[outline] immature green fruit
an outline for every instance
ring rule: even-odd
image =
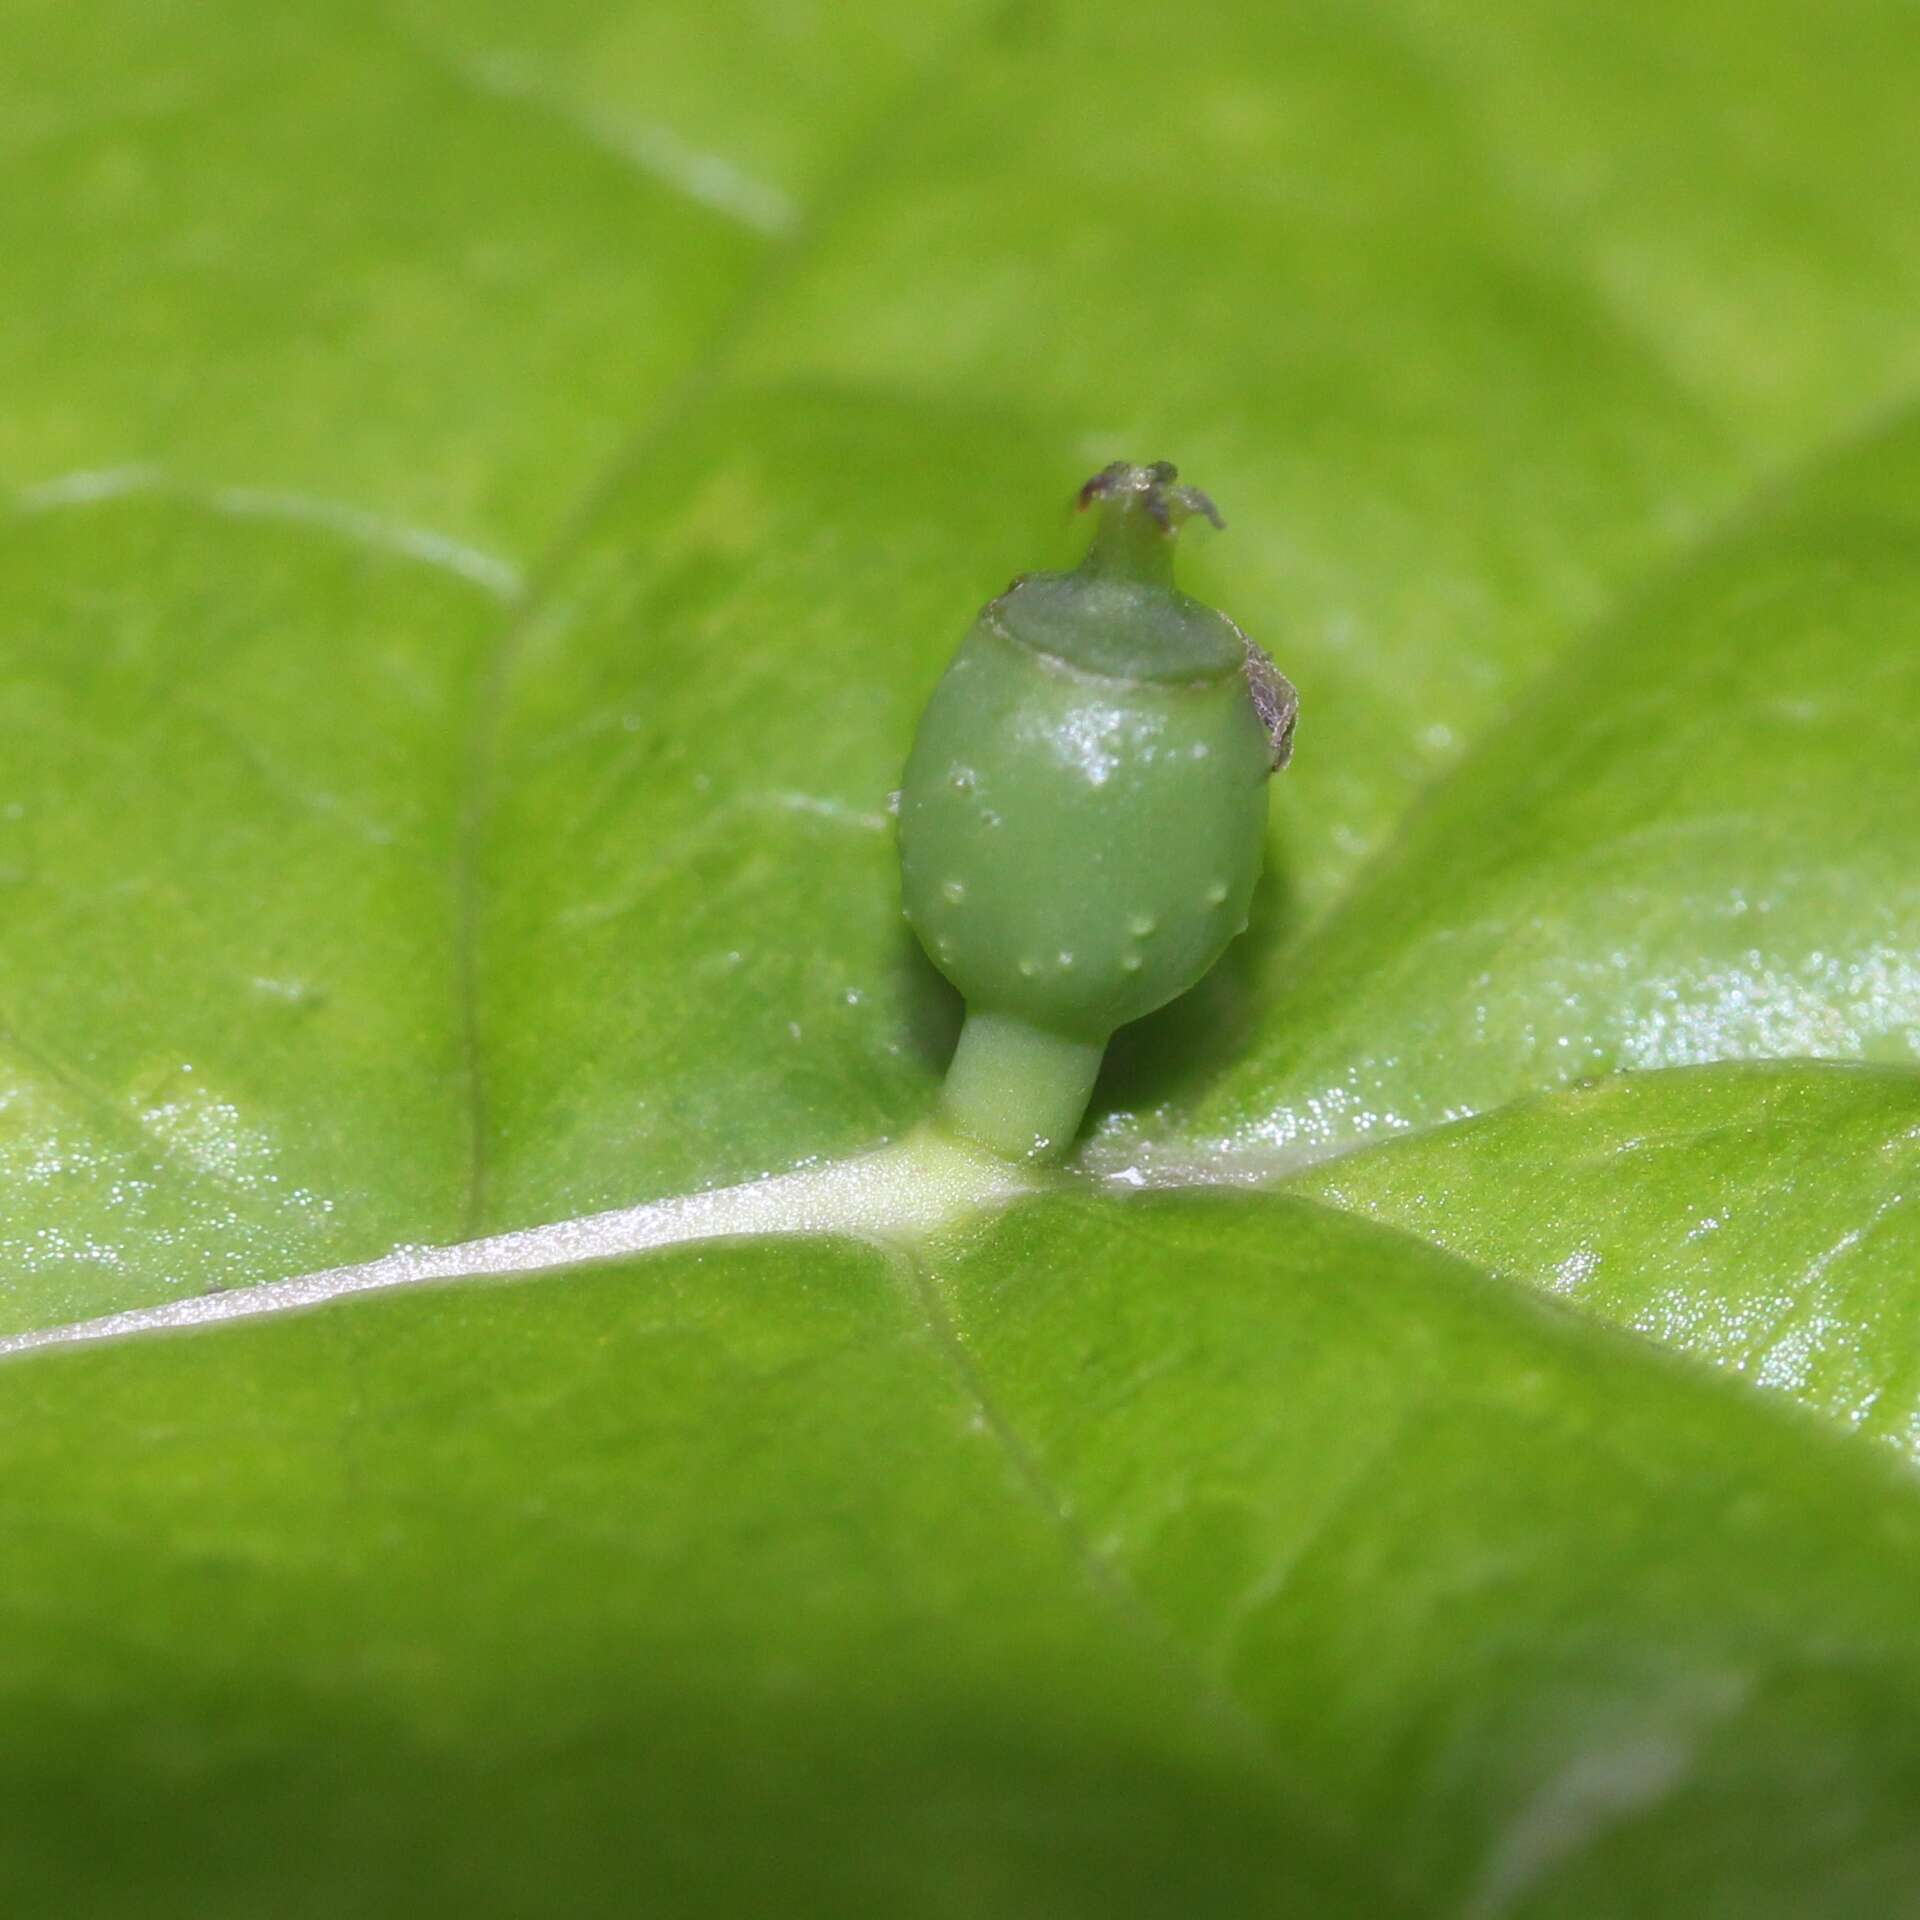
[[[1177,485],[1174,467],[1115,464],[1087,483],[1079,499],[1100,512],[1086,560],[1072,573],[1025,575],[983,610],[926,707],[905,773],[899,811],[905,913],[935,963],[966,997],[968,1016],[943,1099],[950,1122],[1003,1155],[1038,1159],[1063,1153],[1080,1121],[1109,1035],[1193,986],[1245,924],[1263,853],[1268,776],[1289,758],[1296,701],[1291,687],[1231,621],[1173,588],[1172,557],[1179,523],[1194,512],[1221,523],[1206,495]]]

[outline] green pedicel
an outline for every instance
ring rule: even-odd
[[[1287,761],[1297,701],[1291,687],[1230,620],[1175,590],[1171,567],[1179,522],[1196,512],[1220,524],[1214,505],[1163,462],[1146,468],[1117,463],[1087,483],[1079,502],[1100,512],[1087,557],[1073,573],[1025,575],[983,610],[928,703],[907,765],[899,810],[905,912],[929,955],[967,1000],[967,1017],[942,1098],[946,1117],[957,1130],[1011,1159],[1051,1159],[1065,1153],[1083,1116],[1109,1035],[1192,987],[1244,926],[1262,860],[1269,774]]]

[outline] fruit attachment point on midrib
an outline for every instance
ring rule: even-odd
[[[1085,483],[1078,499],[1098,516],[1086,557],[1072,572],[1025,575],[981,613],[925,709],[902,782],[900,824],[904,907],[924,948],[967,1000],[967,1019],[941,1100],[947,1125],[1010,1159],[1054,1160],[1071,1147],[1111,1032],[1188,990],[1214,963],[1246,917],[1261,865],[1269,774],[1287,758],[1297,701],[1289,684],[1228,618],[1181,593],[1172,582],[1179,527],[1194,515],[1224,525],[1210,497],[1179,482],[1173,465],[1115,463]]]

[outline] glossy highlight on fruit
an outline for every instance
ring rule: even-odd
[[[1088,555],[1073,572],[1024,575],[982,611],[927,705],[903,778],[900,825],[904,910],[931,958],[967,999],[967,1020],[943,1098],[947,1120],[965,1134],[1012,1158],[1050,1158],[1064,1152],[1080,1122],[1109,1035],[1193,986],[1243,927],[1261,866],[1269,775],[1288,760],[1297,703],[1291,687],[1232,621],[1175,589],[1172,558],[1181,522],[1196,514],[1222,525],[1212,502],[1164,463],[1110,466],[1083,487],[1079,504],[1099,513]]]

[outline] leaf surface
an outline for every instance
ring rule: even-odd
[[[913,1195],[863,1222],[874,1242],[763,1239],[515,1285],[463,1285],[0,1363],[0,1880],[9,1910],[95,1914],[666,1912],[1898,1914],[1918,1883],[1916,1510],[1912,1451],[1920,693],[1920,149],[1909,136],[1920,21],[1903,5],[1202,5],[1173,22],[1035,5],[795,8],[306,0],[287,8],[7,5],[0,114],[0,1336],[796,1169],[902,1137],[929,1109],[959,1011],[899,923],[889,801],[917,711],[976,608],[1014,573],[1067,559],[1072,488],[1108,458],[1174,455],[1232,522],[1184,564],[1299,683],[1305,715],[1251,932],[1189,999],[1120,1036],[1080,1162],[1053,1190],[929,1241]],[[1261,1180],[1289,1194],[1128,1197],[1125,1185]]]
[[[1805,1063],[1674,1070],[1609,1078],[1573,1092],[1539,1097],[1410,1139],[1360,1151],[1296,1176],[1291,1188],[1414,1231],[1504,1275],[1524,1280],[1670,1346],[1702,1356],[1913,1454],[1920,1441],[1914,1275],[1920,1262],[1920,1219],[1912,1199],[1920,1163],[1920,1077],[1906,1071]]]
[[[1920,420],[1905,413],[1865,443],[1781,491],[1647,592],[1630,613],[1573,654],[1421,813],[1293,968],[1256,1041],[1206,1095],[1198,1122],[1256,1155],[1308,1151],[1467,1113],[1599,1071],[1804,1056],[1920,1065],[1920,896],[1911,879],[1920,850],[1920,758],[1908,750],[1920,693]]]
[[[402,1910],[406,1898],[457,1898],[478,1911],[630,1912],[636,1889],[673,1910],[1125,1912],[1644,1912],[1646,1900],[1732,1897],[1751,1914],[1885,1911],[1910,1889],[1920,1500],[1903,1472],[1388,1231],[1284,1199],[1064,1200],[1020,1208],[934,1272],[825,1240],[688,1251],[568,1279],[385,1296],[212,1333],[83,1349],[10,1370],[3,1424],[5,1759],[0,1880],[19,1907],[113,1908],[136,1871],[141,1912]]]

